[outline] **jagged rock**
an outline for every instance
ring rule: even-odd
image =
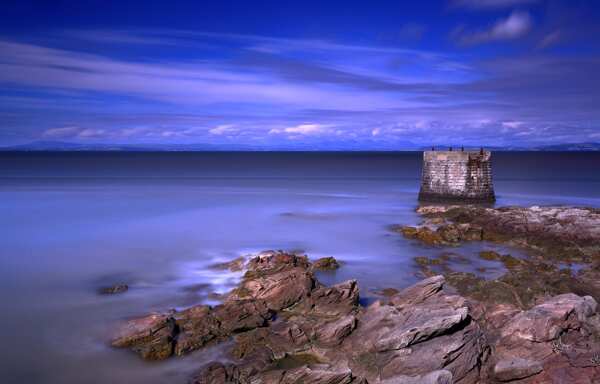
[[[591,315],[596,312],[597,304],[595,300],[590,296],[582,297],[572,294],[562,294],[554,297],[539,305],[527,311],[519,313],[511,319],[509,323],[502,331],[502,337],[509,337],[526,340],[534,342],[547,342],[556,339],[560,334],[569,329],[579,329],[580,325]]]
[[[288,370],[272,371],[259,375],[260,382],[278,384],[350,384],[353,380],[351,370],[334,370],[330,367],[326,365],[316,366],[305,366]]]
[[[501,260],[502,256],[498,253],[494,251],[486,250],[487,251],[483,251],[479,252],[479,257],[485,260],[492,261],[496,261]]]
[[[129,320],[121,328],[112,343],[113,347],[125,348],[129,348],[136,352],[143,358],[147,360],[159,360],[164,359],[172,355],[174,347],[175,329],[175,323],[172,317],[166,314],[153,314],[143,317]]]
[[[462,240],[486,240],[503,242],[527,247],[537,251],[543,251],[545,256],[561,260],[590,262],[600,255],[600,210],[592,208],[564,207],[511,207],[489,208],[471,205],[463,206],[425,206],[418,208],[417,212],[423,215],[429,220],[433,218],[443,218],[450,222],[437,227],[436,234],[451,234],[446,238],[442,237],[444,241],[451,242],[458,237]],[[430,236],[424,236],[433,230],[424,226],[423,228],[402,230],[405,236],[422,240],[427,244],[431,244]]]
[[[348,315],[342,318],[324,324],[315,329],[314,339],[318,341],[319,345],[332,346],[338,345],[356,328],[357,322],[355,315]]]
[[[234,340],[229,348],[231,363],[209,363],[193,382],[222,384],[287,383],[342,384],[406,383],[410,384],[449,383],[471,384],[495,381],[531,380],[522,383],[548,382],[557,377],[574,378],[572,382],[596,375],[600,361],[600,320],[594,298],[567,294],[552,297],[525,311],[508,304],[477,303],[446,291],[444,276],[433,276],[364,308],[359,305],[359,289],[356,281],[350,280],[328,287],[322,285],[312,276],[313,267],[306,257],[278,252],[268,252],[248,261],[248,269],[239,287],[228,296],[224,303],[215,307],[200,305],[178,312],[151,315],[127,322],[113,342],[113,346],[131,348],[145,358],[155,360],[183,354],[226,339]]]
[[[453,384],[453,377],[451,372],[447,370],[438,370],[428,374],[420,376],[399,376],[381,381],[381,384]]]
[[[211,363],[203,369],[201,374],[191,381],[194,384],[228,384],[239,383],[239,373],[236,367],[231,364],[225,365],[218,362]]]
[[[246,259],[243,255],[239,257],[230,261],[222,263],[217,263],[210,266],[212,269],[221,270],[228,270],[232,272],[238,272],[243,270],[245,265]]]
[[[592,297],[582,297],[572,294],[563,294],[548,299],[542,303],[526,311],[520,311],[506,321],[494,337],[495,363],[492,370],[492,376],[501,381],[510,381],[535,376],[527,383],[564,382],[587,382],[579,379],[600,374],[600,367],[593,362],[594,351],[600,351],[600,339],[598,335],[600,328],[596,311],[597,305]]]
[[[391,303],[398,308],[403,307],[410,306],[424,302],[428,298],[437,293],[442,289],[446,279],[442,275],[437,275],[423,280],[405,289],[393,296],[390,300]]]
[[[249,269],[246,273],[240,285],[229,295],[228,302],[247,299],[264,301],[271,310],[276,311],[292,306],[307,296],[315,286],[315,282],[309,270],[308,258],[289,254],[279,253],[269,253],[260,255],[249,262]]]
[[[449,370],[457,381],[462,379],[464,383],[474,382],[478,378],[479,366],[486,359],[487,347],[484,336],[479,326],[471,319],[466,301],[459,296],[449,295],[443,291],[444,279],[440,276],[435,276],[406,289],[391,297],[388,305],[377,301],[359,314],[357,328],[347,339],[342,346],[353,352],[349,364],[354,374],[364,377],[369,381],[388,380],[400,375],[416,376],[443,369]]]
[[[428,227],[424,226],[420,227],[415,227],[405,226],[398,229],[397,230],[401,233],[407,238],[416,239],[428,245],[442,245],[447,243],[437,231],[433,230]]]
[[[312,266],[313,270],[334,270],[339,268],[340,266],[336,259],[333,257],[325,257],[318,259],[312,263]]]
[[[537,361],[525,359],[517,357],[512,357],[514,358],[504,359],[499,361],[494,365],[493,374],[496,379],[503,382],[526,378],[540,373],[543,369],[542,365]]]
[[[437,232],[445,242],[452,243],[457,243],[462,240],[462,235],[460,230],[458,226],[454,224],[448,224],[438,228]]]

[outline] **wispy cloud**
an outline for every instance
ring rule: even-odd
[[[234,125],[228,124],[224,124],[226,125],[220,125],[216,127],[209,130],[209,133],[213,135],[221,135],[230,134],[238,132],[238,129],[233,126]]]
[[[312,123],[299,124],[299,125],[282,128],[274,128],[269,131],[270,135],[279,134],[302,135],[312,135],[329,134],[335,132],[330,128],[334,127],[332,125]]]
[[[495,41],[512,40],[519,38],[525,35],[531,30],[533,23],[529,13],[521,11],[513,11],[507,18],[498,20],[493,26],[488,29],[476,31],[469,31],[464,27],[460,27],[453,32],[454,39],[461,44],[466,45],[472,45]]]
[[[593,56],[578,57],[552,56],[550,52],[476,61],[468,50],[445,53],[305,39],[290,39],[249,36],[159,31],[155,33],[122,31],[115,34],[88,32],[103,42],[117,39],[148,53],[143,61],[134,55],[93,54],[77,45],[64,44],[59,48],[44,40],[37,42],[0,41],[0,82],[7,90],[1,95],[0,112],[5,122],[4,131],[20,129],[32,138],[118,142],[227,142],[275,144],[296,140],[305,143],[339,143],[343,145],[370,145],[388,148],[410,142],[422,145],[479,142],[489,145],[517,139],[533,142],[571,135],[573,141],[590,138],[590,124],[598,121],[597,102],[600,97],[600,83],[594,79],[600,59]],[[531,17],[522,11],[513,13],[484,30],[462,31],[462,36],[472,44],[496,40],[513,40],[531,31]],[[150,44],[171,44],[176,54],[156,57]],[[197,44],[192,56],[180,56],[190,45]],[[225,39],[229,43],[217,53],[207,47],[222,44]]]

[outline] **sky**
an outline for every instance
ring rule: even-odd
[[[39,2],[5,0],[0,7],[0,145],[7,146],[39,141],[136,145],[201,144],[268,149],[403,149],[434,145],[495,146],[533,146],[600,141],[600,2],[579,0],[297,1],[98,1],[92,0]]]

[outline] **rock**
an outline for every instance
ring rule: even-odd
[[[442,245],[447,243],[440,234],[439,232],[433,230],[428,227],[407,227],[402,227],[398,230],[407,238],[416,239],[428,245]]]
[[[162,360],[172,355],[174,348],[174,344],[176,327],[173,318],[166,314],[152,314],[144,317],[129,320],[121,328],[112,342],[113,347],[125,348],[129,348],[147,360]]]
[[[590,296],[582,297],[572,294],[564,294],[553,297],[542,304],[538,305],[527,311],[522,312],[513,317],[502,331],[502,336],[526,340],[534,342],[547,342],[556,339],[560,334],[569,329],[578,329],[592,314],[596,312],[597,304],[595,300]]]
[[[381,381],[381,384],[452,384],[453,380],[452,373],[447,370],[438,370],[422,376],[399,376]]]
[[[278,312],[278,320],[269,326],[241,333],[236,337],[232,353],[236,359],[235,370],[226,365],[210,366],[199,377],[217,377],[220,383],[225,378],[238,377],[231,382],[239,383],[261,382],[268,383],[363,383],[372,382],[441,383],[452,382],[452,377],[465,383],[474,383],[487,350],[484,338],[479,327],[469,316],[469,310],[464,299],[443,292],[444,279],[439,275],[404,290],[390,299],[399,305],[376,303],[362,310],[358,304],[358,285],[352,280],[329,287],[317,286],[309,295],[296,304]]]
[[[391,311],[385,314],[386,322],[402,326],[387,327],[383,328],[383,332],[378,332],[379,336],[374,344],[375,349],[379,352],[383,352],[391,350],[397,350],[432,338],[442,334],[464,322],[467,318],[468,310],[466,307],[456,308],[414,308],[410,317],[403,318],[400,314]]]
[[[322,325],[315,329],[315,334],[314,338],[320,345],[331,346],[339,345],[356,327],[357,323],[356,317],[353,315],[349,315]]]
[[[217,362],[211,363],[202,370],[201,374],[196,377],[192,382],[194,384],[228,384],[235,383],[239,382],[239,373],[236,367],[231,364],[225,365],[221,363]]]
[[[542,365],[537,361],[514,357],[515,358],[506,359],[498,361],[494,366],[493,370],[493,374],[496,379],[503,382],[526,378],[540,373],[543,369]]]
[[[264,253],[249,261],[248,269],[239,287],[230,293],[227,302],[250,299],[264,301],[270,310],[278,311],[291,306],[308,296],[315,286],[315,282],[309,270],[310,266],[307,257],[283,253]]]
[[[246,259],[245,257],[241,256],[231,261],[230,261],[222,263],[217,263],[210,266],[212,269],[221,270],[228,270],[232,272],[238,272],[243,270],[245,265]]]
[[[117,294],[126,292],[129,288],[127,284],[117,284],[107,287],[103,287],[98,290],[102,294]]]
[[[222,336],[224,332],[221,332],[219,323],[213,314],[212,307],[204,305],[197,305],[174,315],[178,329],[178,333],[174,350],[174,354],[178,355],[182,355],[189,352],[203,347],[210,342]]]
[[[317,259],[317,260],[313,262],[312,267],[313,270],[334,270],[339,268],[339,264],[335,258],[333,257],[325,257],[323,258]]]
[[[416,304],[420,304],[433,295],[441,291],[445,282],[445,278],[440,275],[436,275],[421,281],[403,290],[391,298],[390,301],[395,307],[408,307],[413,306]]]
[[[311,314],[321,316],[337,317],[349,314],[357,309],[359,297],[359,290],[356,280],[350,280],[328,287],[319,287],[312,291],[310,296],[293,308],[293,312],[299,312],[305,314]]]
[[[439,227],[436,231],[445,242],[452,243],[458,243],[462,238],[461,232],[458,226],[454,224],[449,224]]]
[[[465,300],[459,296],[449,295],[443,291],[444,278],[440,276],[435,276],[402,291],[395,297],[391,297],[389,306],[377,301],[359,314],[357,328],[341,345],[353,354],[349,364],[353,374],[364,377],[370,382],[379,378],[383,380],[394,380],[399,376],[422,376],[434,371],[445,369],[454,374],[454,380],[472,383],[477,378],[481,362],[485,361],[487,348],[484,336],[477,323],[472,321]]]
[[[450,222],[439,226],[436,231],[445,242],[453,243],[458,240],[489,240],[527,247],[536,251],[542,251],[545,256],[564,261],[580,261],[589,262],[595,259],[600,253],[600,210],[592,208],[564,207],[513,207],[485,208],[473,205],[463,206],[426,206],[418,208],[416,211],[428,219],[441,217]],[[425,230],[417,228],[403,227],[402,233],[407,237],[418,239],[430,245],[432,241],[431,235]]]
[[[494,251],[486,250],[488,251],[483,251],[479,252],[479,257],[482,259],[490,261],[498,261],[501,259],[501,255]]]
[[[307,366],[303,366],[294,369],[268,372],[260,376],[260,382],[266,383],[289,384],[348,384],[352,382],[352,374],[350,370],[333,370],[328,366],[316,366],[311,367]]]

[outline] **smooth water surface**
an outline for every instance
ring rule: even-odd
[[[419,219],[414,212],[421,168],[421,153],[0,153],[0,295],[4,309],[0,324],[0,376],[5,383],[182,383],[207,360],[221,356],[222,348],[217,347],[160,363],[145,363],[130,352],[112,349],[106,345],[115,322],[133,316],[201,303],[212,303],[211,292],[225,292],[235,285],[240,275],[207,269],[210,264],[266,249],[304,250],[311,258],[333,255],[345,264],[338,272],[319,276],[326,284],[356,277],[367,300],[377,288],[403,287],[416,281],[417,270],[413,256],[435,256],[444,250],[423,247],[388,231],[389,224],[415,224]],[[493,175],[499,205],[570,204],[600,207],[600,153],[501,153],[493,154]],[[96,293],[99,286],[122,282],[131,285],[128,293],[105,297]],[[471,244],[451,251],[472,256],[490,244]],[[501,273],[501,265],[484,265],[491,270]]]

